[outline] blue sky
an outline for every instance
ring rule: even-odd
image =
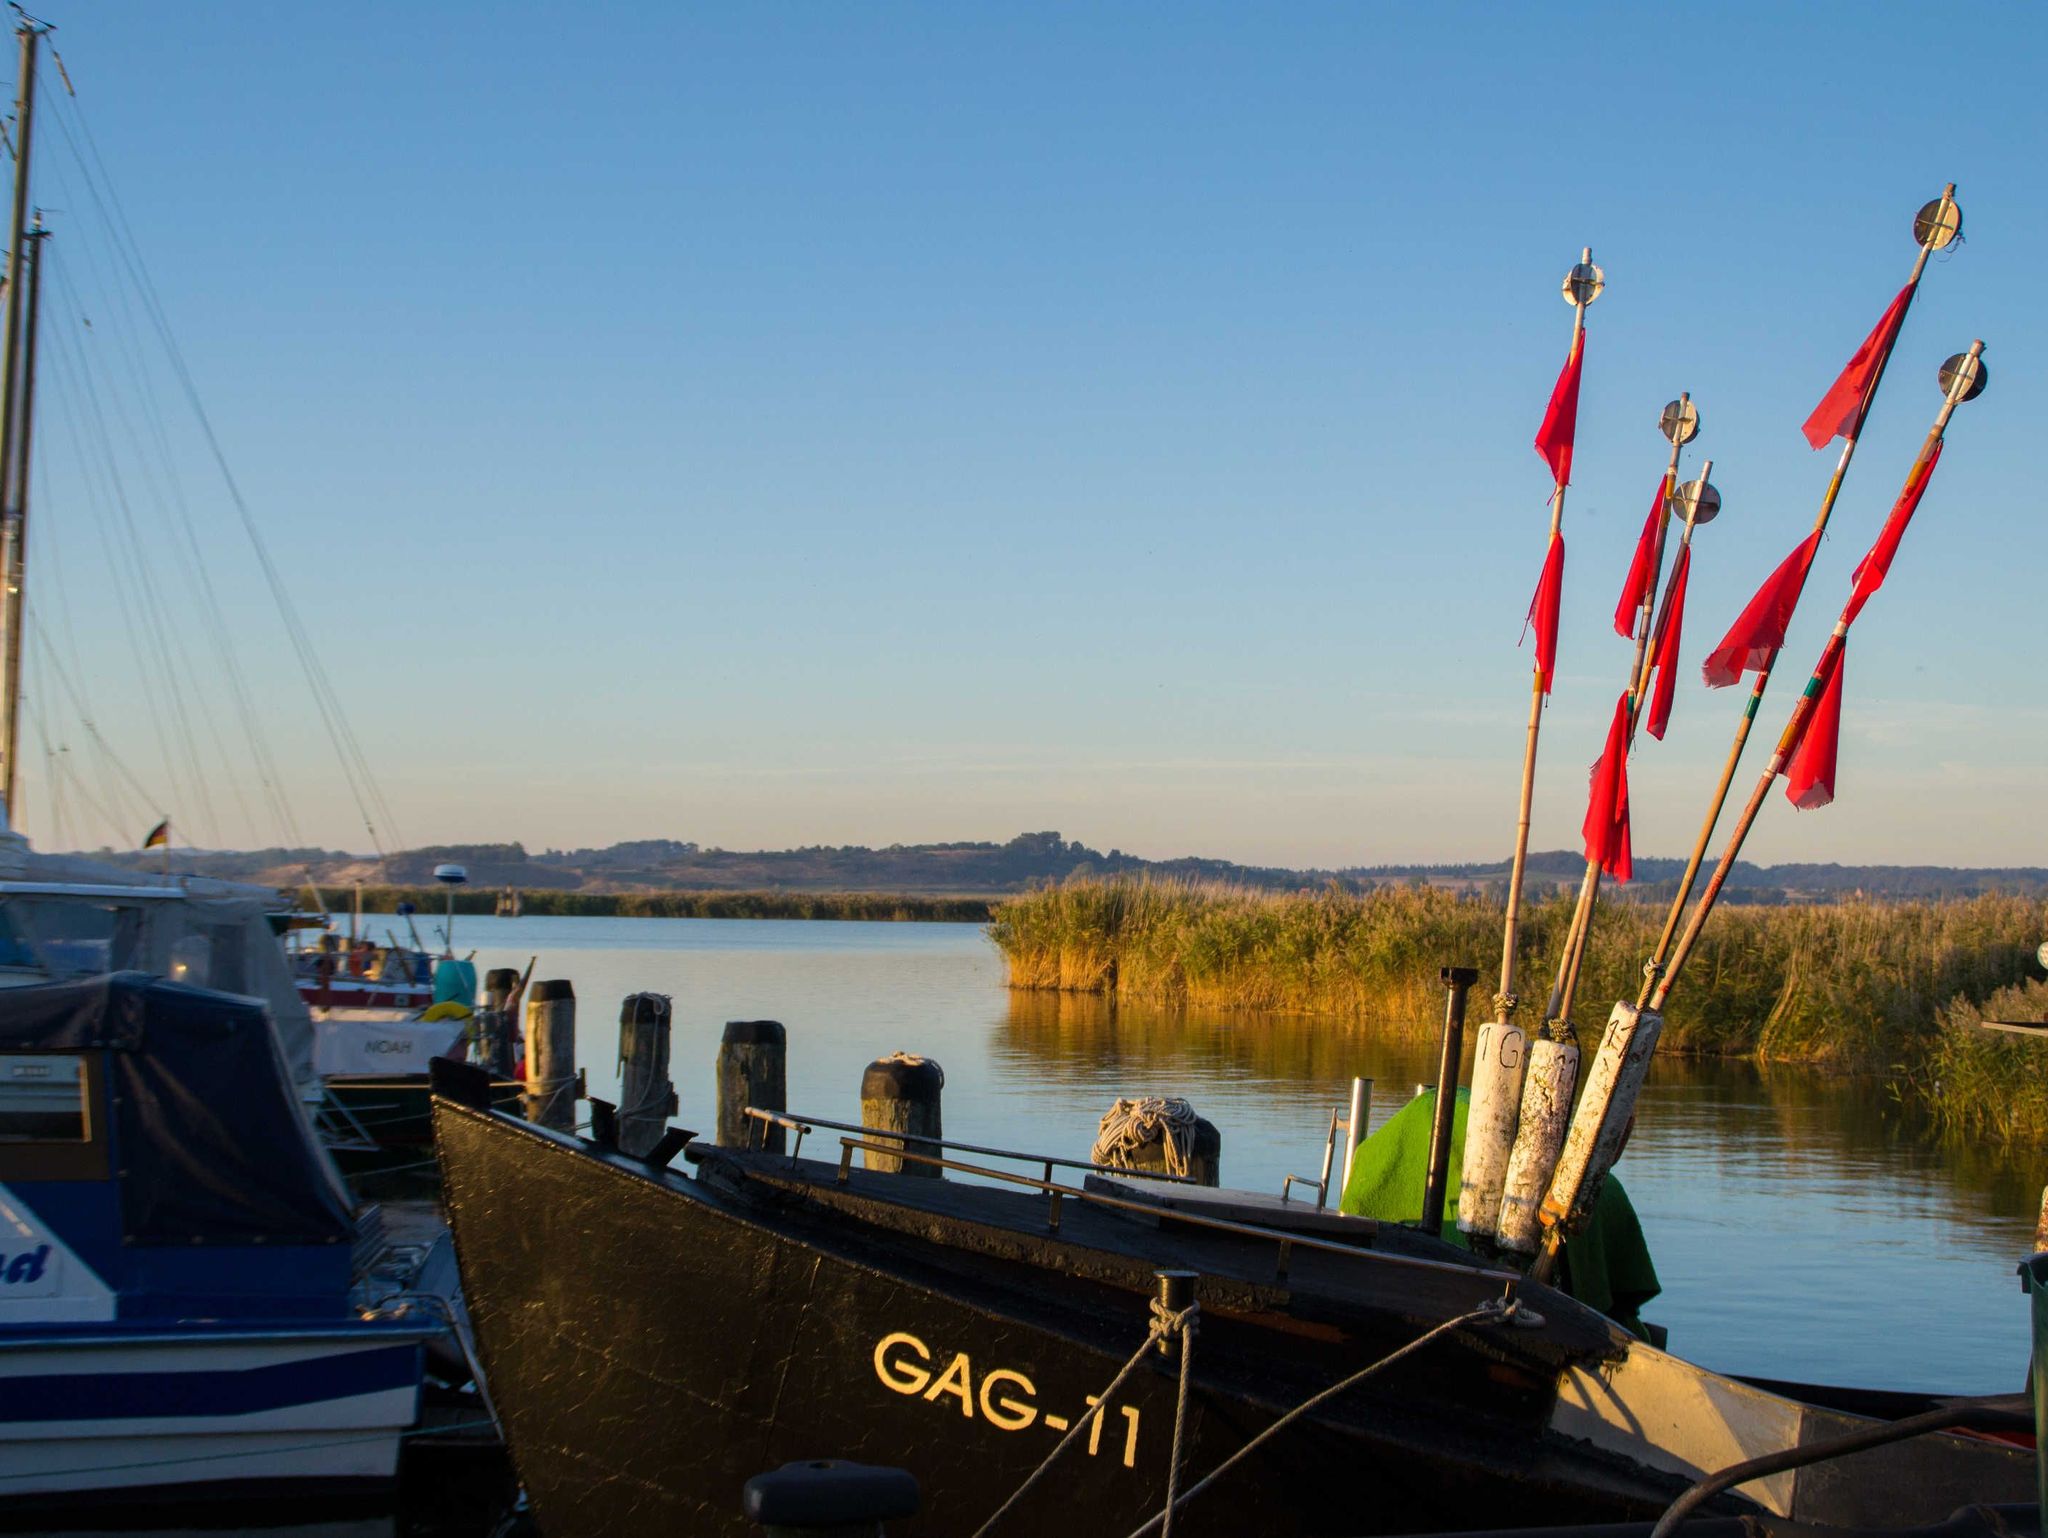
[[[99,5],[54,10],[79,102],[219,432],[409,842],[520,838],[533,848],[669,835],[737,847],[1001,837],[1033,827],[1142,852],[1313,864],[1498,857],[1510,846],[1529,658],[1515,643],[1542,555],[1548,476],[1529,443],[1570,334],[1558,279],[1587,243],[1610,281],[1590,316],[1558,691],[1544,727],[1535,845],[1576,844],[1586,785],[1629,655],[1606,621],[1663,456],[1657,409],[1689,388],[1727,510],[1699,538],[1676,723],[1633,762],[1637,851],[1683,853],[1741,704],[1697,686],[1697,660],[1809,524],[1834,458],[1805,448],[1798,425],[1911,268],[1911,213],[1955,179],[1968,239],[1929,268],[1762,718],[1774,735],[1938,404],[1937,363],[1982,335],[1994,382],[1958,416],[1919,521],[1851,647],[1838,804],[1811,814],[1775,802],[1750,845],[1758,858],[2045,864],[2041,480],[2028,459],[2043,412],[2043,12],[2036,6],[1603,7],[1176,6]],[[85,365],[50,388],[39,506],[36,594],[107,738],[194,842],[212,842],[135,698],[149,643],[110,618],[108,497],[89,493],[92,449],[50,450],[87,410]],[[167,377],[153,376],[181,481],[299,827],[321,844],[368,845],[276,621]],[[47,320],[112,355],[118,269],[65,143],[46,132],[44,200],[71,285]],[[111,837],[77,791],[57,807],[32,761],[24,819],[37,836]],[[215,787],[212,826],[231,843],[278,836]],[[45,736],[88,752],[45,677]],[[126,484],[145,541],[161,523],[139,473]],[[194,651],[191,710],[219,681]]]

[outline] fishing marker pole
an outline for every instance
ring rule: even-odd
[[[1635,644],[1629,672],[1630,714],[1634,718],[1639,676],[1643,675],[1657,601],[1657,584],[1663,570],[1664,550],[1682,450],[1700,431],[1699,412],[1686,392],[1666,406],[1660,415],[1659,429],[1672,446],[1660,486],[1647,579],[1643,581],[1631,628]],[[1595,899],[1601,870],[1598,861],[1589,858],[1545,1012],[1544,1030],[1556,1040],[1570,1037],[1567,979],[1576,970],[1572,962]]]
[[[1696,528],[1712,521],[1721,510],[1722,498],[1709,479],[1714,460],[1704,461],[1698,479],[1676,489],[1671,500],[1683,509],[1684,522],[1678,559],[1673,563],[1658,610],[1653,640],[1647,648],[1638,648],[1639,663],[1631,686],[1627,715],[1627,739],[1631,748],[1642,719],[1651,676],[1663,658],[1682,569]],[[1589,940],[1593,913],[1598,901],[1601,870],[1598,860],[1590,860],[1582,898],[1585,910],[1583,920],[1575,920],[1575,936],[1567,948],[1568,969],[1563,976],[1557,1017],[1568,1025]]]
[[[1773,754],[1743,810],[1728,845],[1707,884],[1650,999],[1649,1009],[1659,1014],[1713,907],[1774,781],[1783,771],[1811,722],[1823,692],[1840,665],[1848,631],[1873,587],[1865,588],[1860,569],[1857,582],[1790,717]],[[1965,353],[1952,356],[1942,364],[1938,377],[1945,399],[1907,477],[1899,504],[1909,516],[1941,450],[1947,425],[1956,406],[1981,394],[1989,376],[1981,357],[1985,344],[1977,339]]]
[[[1915,216],[1913,230],[1918,249],[1898,322],[1872,374],[1822,500],[1809,539],[1816,545],[1825,531],[1860,438],[1861,431],[1889,363],[1893,347],[1932,252],[1951,246],[1961,235],[1962,215],[1954,195],[1957,184],[1949,183],[1939,198],[1925,203]],[[1732,742],[1725,765],[1673,899],[1653,955],[1645,963],[1636,1007],[1648,1008],[1670,963],[1671,947],[1744,752],[1749,733],[1768,685],[1779,647],[1774,647],[1759,669]],[[1801,570],[1793,599],[1796,608],[1811,561]]]
[[[1519,795],[1517,832],[1510,874],[1498,991],[1494,999],[1497,1022],[1508,1024],[1518,1003],[1514,991],[1516,954],[1523,887],[1531,823],[1534,777],[1542,712],[1550,681],[1540,652],[1534,667]],[[1560,285],[1563,298],[1574,307],[1573,339],[1566,369],[1575,371],[1582,357],[1586,310],[1604,289],[1604,271],[1592,263],[1590,247],[1585,247],[1580,261],[1571,268]],[[1555,477],[1551,502],[1550,543],[1554,548],[1561,539],[1562,515],[1569,476],[1569,448],[1565,473]],[[1574,436],[1576,423],[1576,379],[1574,375],[1572,407]]]

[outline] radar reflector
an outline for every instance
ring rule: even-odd
[[[1677,510],[1691,524],[1696,527],[1712,522],[1721,509],[1721,496],[1717,489],[1707,482],[1696,480],[1678,487],[1672,496]]]
[[[1967,352],[1951,356],[1940,367],[1938,377],[1945,399],[1958,403],[1971,400],[1981,394],[1988,380],[1988,370],[1980,357]]]
[[[1598,297],[1604,288],[1604,271],[1591,262],[1588,248],[1585,258],[1571,268],[1564,278],[1561,289],[1564,300],[1575,307],[1589,305]]]
[[[1961,211],[1951,191],[1925,204],[1915,216],[1914,231],[1917,244],[1936,250],[1943,249],[1959,239],[1962,227]]]

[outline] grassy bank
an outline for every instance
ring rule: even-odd
[[[717,891],[584,894],[542,889],[521,891],[523,916],[568,916],[908,921],[982,923],[991,917],[992,903],[983,898],[937,897],[887,893],[820,893],[777,891]],[[444,912],[448,893],[441,887],[364,886],[362,900],[365,913],[394,914],[399,903],[409,901],[425,915]],[[454,893],[457,914],[493,914],[499,893],[496,888],[464,887]],[[328,891],[328,899],[345,905],[352,894]]]
[[[1960,997],[1940,1011],[1938,1030],[1914,1065],[1911,1094],[1929,1107],[1945,1132],[1966,1140],[2048,1146],[2048,1054],[2048,1043],[1980,1029],[1979,1020],[2032,1021],[2048,1019],[2048,984],[2032,981],[1995,991],[1980,1007]]]
[[[1662,1041],[1666,1050],[1886,1073],[1958,1128],[1978,1126],[1999,1136],[2048,1141],[2048,1092],[2021,1092],[2042,1075],[2025,1042],[1999,1043],[1958,1023],[1975,999],[2031,1019],[2048,1012],[2048,998],[2000,994],[2028,977],[2048,916],[2033,899],[1988,896],[1949,902],[1726,909],[1716,912],[1674,993]],[[1096,992],[1155,1003],[1349,1016],[1397,1029],[1432,1031],[1441,1019],[1440,965],[1480,966],[1479,1009],[1496,988],[1502,916],[1498,903],[1424,889],[1278,896],[1230,887],[1084,880],[1000,901],[989,931],[1007,960],[1012,987]],[[1642,960],[1654,946],[1663,911],[1619,903],[1600,910],[1581,981],[1581,1024],[1597,1024],[1612,999],[1636,996]],[[1555,898],[1525,911],[1520,984],[1525,1022],[1539,1015],[1571,907]]]

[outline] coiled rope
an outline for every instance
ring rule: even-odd
[[[1118,1099],[1101,1120],[1097,1138],[1090,1153],[1091,1162],[1113,1168],[1133,1168],[1137,1152],[1155,1142],[1162,1143],[1167,1173],[1178,1176],[1189,1176],[1197,1119],[1192,1103],[1182,1097]]]

